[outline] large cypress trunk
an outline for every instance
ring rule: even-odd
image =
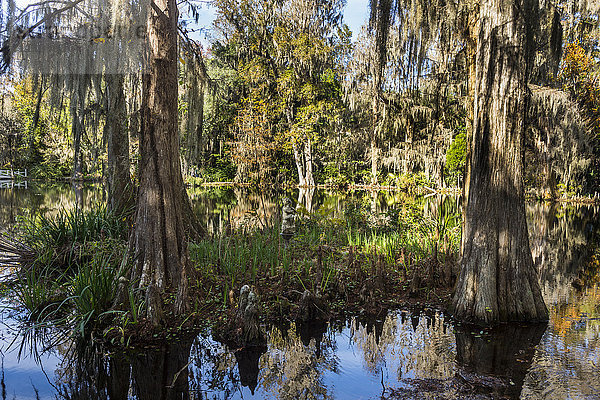
[[[132,199],[132,189],[130,173],[129,144],[129,136],[126,122],[127,118],[124,90],[124,79],[123,75],[107,74],[105,78],[107,89],[107,111],[105,127],[105,135],[107,142],[107,168],[106,181],[107,203],[109,209],[118,214],[122,214],[128,207]]]
[[[523,179],[523,143],[527,80],[533,47],[533,27],[536,22],[538,7],[536,0],[492,0],[480,3],[480,19],[476,61],[476,78],[469,174],[462,247],[461,270],[453,302],[453,314],[460,320],[487,324],[495,322],[545,320],[549,316],[542,297],[530,250],[525,213]]]
[[[191,274],[186,237],[186,196],[180,167],[178,127],[177,23],[178,15],[176,0],[155,0],[152,5],[148,21],[149,63],[148,72],[143,78],[142,128],[140,134],[140,162],[139,169],[140,183],[136,211],[136,220],[131,243],[136,257],[136,265],[131,275],[146,292],[147,317],[156,325],[162,321],[165,306],[162,298],[165,293],[175,294],[175,301],[168,307],[178,316],[186,311],[188,299],[188,280]]]

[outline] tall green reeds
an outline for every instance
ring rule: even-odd
[[[280,269],[288,270],[290,265],[290,256],[288,252],[281,248],[280,241],[282,240],[276,228],[267,228],[244,234],[234,234],[226,237],[220,236],[206,239],[190,245],[191,259],[198,265],[200,270],[205,273],[213,273],[230,277],[233,282],[248,277],[253,283],[258,274],[269,274],[273,276],[279,273]]]

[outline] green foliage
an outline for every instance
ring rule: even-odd
[[[266,3],[260,0],[246,0],[241,3],[235,3],[229,0],[216,1],[219,16],[217,25],[225,39],[213,44],[214,54],[218,63],[232,67],[237,73],[239,95],[236,118],[229,125],[233,134],[231,150],[231,155],[238,168],[237,179],[255,181],[271,180],[289,181],[297,170],[292,165],[294,159],[293,148],[311,144],[313,160],[321,158],[321,143],[324,136],[332,134],[339,127],[343,108],[340,69],[342,65],[335,62],[344,58],[343,52],[349,52],[349,29],[340,26],[342,2],[331,2],[319,7],[306,3],[284,2],[280,4]],[[308,27],[302,27],[305,20],[313,21]]]
[[[37,248],[47,246],[60,247],[65,245],[113,238],[118,239],[125,239],[127,232],[127,228],[123,220],[123,216],[116,215],[107,209],[106,205],[99,205],[87,210],[77,208],[70,210],[62,209],[53,217],[38,213],[20,218],[20,226],[25,233],[25,238],[29,244]]]
[[[332,285],[362,285],[365,278],[359,270],[368,271],[368,267],[379,265],[390,273],[397,274],[401,271],[408,271],[432,258],[440,262],[451,262],[458,252],[461,225],[457,205],[450,201],[432,205],[432,211],[424,215],[424,200],[405,200],[400,207],[390,207],[388,211],[379,214],[371,211],[371,196],[361,199],[348,199],[342,217],[334,217],[337,201],[329,207],[324,204],[315,212],[310,213],[300,207],[296,223],[296,233],[288,244],[284,244],[277,226],[257,229],[243,229],[228,235],[211,237],[190,245],[191,259],[205,280],[214,284],[225,285],[223,295],[226,300],[229,289],[238,288],[244,284],[252,284],[258,287],[271,287],[276,281],[288,291],[293,289],[299,291],[307,290],[324,292]],[[347,262],[350,252],[357,259],[351,270]]]
[[[416,192],[418,188],[428,187],[432,187],[434,185],[431,177],[423,172],[416,173],[412,173],[396,175],[388,172],[386,179],[382,181],[382,184],[385,185],[395,186],[409,192]],[[370,171],[365,171],[366,176],[370,178]]]
[[[23,237],[23,241],[38,255],[34,263],[39,266],[50,265],[67,269],[78,266],[89,258],[90,252],[97,242],[109,244],[113,241],[126,241],[128,230],[126,223],[126,215],[116,215],[110,211],[103,204],[88,210],[75,209],[71,210],[61,209],[55,216],[51,217],[40,212],[18,218],[18,230]]]
[[[451,184],[456,184],[458,177],[464,173],[466,162],[467,145],[466,140],[466,134],[463,129],[461,132],[456,135],[447,152],[446,157],[446,171],[451,182]]]
[[[19,306],[25,310],[28,316],[28,321],[33,322],[40,322],[44,321],[50,312],[54,313],[56,309],[64,300],[66,296],[58,291],[58,280],[54,279],[50,280],[46,279],[51,271],[49,268],[32,268],[23,271],[20,278],[11,289],[11,293]]]
[[[121,259],[114,259],[114,255],[103,252],[96,252],[93,256],[91,262],[84,267],[80,268],[78,272],[67,286],[70,296],[69,310],[73,313],[75,322],[71,325],[76,327],[75,331],[82,337],[95,325],[99,324],[98,318],[110,316],[110,311],[112,308],[118,289],[119,277],[125,272],[119,268]]]
[[[11,161],[17,168],[28,168],[34,176],[42,178],[52,178],[69,176],[71,172],[73,150],[72,152],[69,135],[64,133],[69,132],[69,115],[61,109],[54,109],[48,105],[47,89],[44,85],[44,81],[34,80],[29,78],[14,83],[15,88],[12,100],[12,104],[19,129],[9,151],[12,152]]]
[[[105,248],[90,254],[90,262],[81,265],[77,272],[71,276],[60,272],[50,266],[42,267],[35,267],[25,270],[12,289],[17,306],[26,312],[26,329],[33,332],[49,327],[60,328],[60,333],[66,335],[65,339],[70,336],[82,339],[90,338],[92,332],[110,324],[115,314],[124,313],[111,310],[118,292],[119,277],[127,270],[122,267],[120,255],[116,256]]]
[[[236,172],[236,168],[232,161],[225,157],[221,157],[217,155],[213,155],[215,160],[216,165],[214,167],[209,165],[205,167],[200,170],[199,178],[204,182],[231,182],[235,177]]]
[[[280,238],[278,230],[274,228],[268,228],[262,231],[257,231],[247,234],[240,233],[227,237],[211,238],[190,245],[190,258],[196,264],[201,266],[200,270],[206,274],[224,274],[230,277],[232,282],[249,275],[253,283],[259,271],[275,274],[281,266],[284,270],[289,269],[290,259],[289,254],[280,249]]]
[[[347,171],[340,170],[338,164],[334,162],[328,162],[325,166],[322,172],[321,177],[321,181],[328,185],[339,187],[345,187],[351,182],[351,178],[345,173]]]
[[[127,314],[134,315],[133,320],[137,319],[137,301],[132,304],[130,312],[112,310],[119,291],[120,278],[129,270],[129,264],[126,255],[127,228],[123,217],[110,214],[103,205],[87,210],[61,210],[53,218],[40,213],[22,217],[17,228],[23,242],[38,255],[34,260],[22,266],[12,290],[18,307],[26,311],[27,329],[31,331],[47,327],[57,327],[66,335],[89,339],[92,333],[110,324],[115,316]],[[132,298],[132,289],[126,284],[124,296]]]

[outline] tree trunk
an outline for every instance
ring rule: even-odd
[[[373,135],[371,139],[370,149],[371,165],[371,172],[372,176],[371,183],[373,185],[377,185],[378,183],[377,174],[378,176],[378,151],[376,143],[375,134],[373,131]]]
[[[304,168],[304,164],[302,158],[303,156],[299,151],[296,143],[295,142],[292,144],[293,148],[294,156],[298,174],[299,178],[299,186],[302,187],[306,186],[305,173]]]
[[[470,7],[475,11],[469,15],[467,26],[467,31],[465,32],[466,44],[466,65],[468,73],[466,109],[466,128],[467,160],[470,160],[472,149],[474,111],[475,89],[477,81],[476,68],[477,42],[479,29],[478,4],[471,2]],[[463,216],[467,203],[467,195],[469,191],[471,172],[471,162],[466,162],[464,174],[462,204]],[[461,257],[464,252],[465,235],[461,235],[460,253]],[[465,220],[463,217],[462,224],[462,232],[465,232]]]
[[[34,142],[35,131],[39,123],[42,102],[44,90],[44,77],[41,75],[40,79],[37,98],[36,105],[33,118],[31,131],[30,148]]]
[[[304,146],[305,178],[306,186],[313,187],[315,186],[314,176],[313,175],[313,159],[311,142],[310,138],[305,141]]]
[[[83,173],[83,156],[81,150],[81,140],[84,133],[84,115],[86,83],[83,76],[79,76],[74,89],[75,91],[71,97],[71,109],[72,127],[71,127],[74,146],[74,159],[72,179],[77,180],[82,179]]]
[[[132,200],[132,186],[130,174],[129,143],[129,136],[126,121],[126,107],[123,84],[124,78],[122,75],[107,74],[105,78],[107,87],[107,110],[105,128],[105,135],[107,142],[107,173],[106,182],[107,204],[109,209],[118,214],[121,214],[126,211]]]
[[[204,84],[202,81],[201,86],[202,84],[199,95],[197,125],[196,123],[195,135],[191,135],[195,137],[195,142],[193,146],[193,152],[192,157],[193,163],[196,167],[201,163],[203,136],[204,110]]]
[[[292,143],[295,161],[299,178],[299,182],[298,186],[303,187],[314,187],[315,185],[314,177],[313,172],[313,163],[312,148],[310,139],[307,139],[302,145],[302,151],[299,150],[297,143]]]
[[[523,145],[527,79],[533,51],[533,27],[536,21],[538,8],[535,0],[495,0],[480,3],[480,24],[476,62],[476,78],[473,132],[469,173],[461,270],[453,302],[453,312],[456,318],[471,322],[489,324],[493,322],[547,320],[548,312],[543,300],[529,245],[524,202],[523,173]]]
[[[78,107],[75,105],[71,107],[71,113],[72,123],[71,128],[73,140],[74,150],[73,168],[72,177],[73,180],[80,180],[82,177],[82,164],[81,143],[81,139],[83,132],[83,127],[80,120],[80,115],[78,111]]]
[[[142,128],[140,134],[140,159],[139,170],[140,184],[136,210],[136,220],[131,242],[136,258],[136,264],[131,276],[146,293],[146,315],[156,325],[162,322],[164,305],[162,298],[165,293],[175,294],[175,302],[168,307],[177,315],[181,315],[188,309],[188,280],[192,272],[189,260],[186,234],[187,222],[184,217],[188,204],[184,204],[187,198],[182,176],[179,156],[178,115],[178,70],[177,27],[178,13],[176,0],[157,0],[152,3],[152,9],[148,18],[149,70],[143,77]]]

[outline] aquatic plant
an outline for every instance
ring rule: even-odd
[[[105,206],[97,206],[87,210],[60,210],[53,218],[40,212],[21,217],[15,229],[14,240],[5,236],[0,242],[0,246],[11,253],[4,257],[12,260],[13,272],[9,290],[12,295],[12,307],[22,311],[24,337],[48,328],[57,329],[63,339],[67,337],[89,338],[92,332],[100,330],[111,323],[117,314],[129,314],[132,320],[137,320],[138,302],[130,303],[131,289],[126,281],[120,282],[129,269],[129,260],[126,252],[127,216],[115,214],[107,210]],[[120,310],[113,310],[117,300],[117,296],[122,297],[125,304]]]

